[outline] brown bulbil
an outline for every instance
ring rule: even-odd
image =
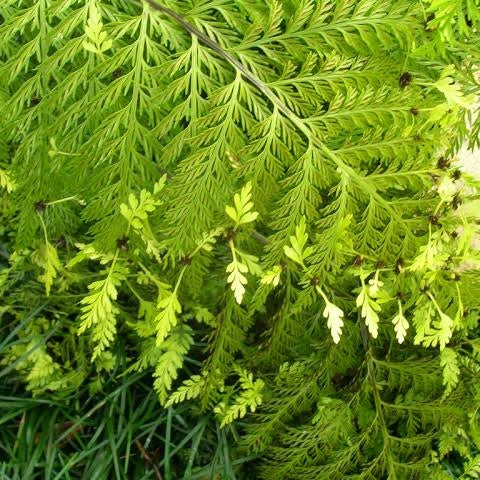
[[[127,251],[129,248],[128,242],[129,240],[127,236],[122,236],[124,237],[119,238],[116,240],[117,248],[118,248],[123,251]]]
[[[399,79],[399,84],[401,88],[404,88],[410,84],[412,84],[411,83],[413,79],[412,74],[408,72],[403,72],[405,73],[402,73]]]
[[[460,179],[462,175],[461,171],[457,169],[458,170],[456,170],[452,173],[452,177],[455,181],[456,180]]]
[[[401,273],[402,268],[404,264],[404,260],[402,258],[398,258],[395,265],[395,270],[397,274],[400,273]]]
[[[353,265],[355,266],[359,266],[363,264],[364,260],[364,259],[361,255],[357,255],[354,259],[353,261]]]
[[[453,210],[457,210],[460,205],[462,204],[462,200],[458,194],[457,194],[453,197],[452,202],[452,206]]]
[[[48,205],[45,201],[39,201],[34,204],[34,206],[35,210],[39,213],[42,214],[47,209]]]
[[[385,265],[385,264],[383,260],[378,260],[375,265],[375,268],[378,269],[382,269]]]
[[[233,229],[228,229],[224,234],[227,240],[230,241],[234,240],[237,234],[237,232]]]
[[[444,169],[448,168],[450,163],[448,159],[443,156],[442,156],[438,159],[437,164],[437,168],[444,170]]]
[[[192,260],[193,259],[189,256],[186,256],[180,259],[180,264],[184,266],[187,266],[191,264]]]

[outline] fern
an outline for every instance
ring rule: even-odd
[[[21,347],[5,351],[3,362],[13,362],[33,393],[69,391],[88,381],[93,392],[101,388],[103,373],[119,365],[118,350],[128,351],[129,369],[152,371],[152,384],[164,408],[186,401],[217,417],[223,428],[241,418],[240,444],[258,456],[251,466],[251,479],[362,479],[445,478],[450,457],[459,457],[460,475],[474,477],[478,452],[478,264],[478,181],[461,171],[456,153],[464,142],[478,146],[479,117],[475,101],[480,90],[475,74],[480,22],[477,1],[340,0],[237,0],[141,1],[107,0],[4,0],[0,6],[0,287],[7,319],[18,323],[48,297],[48,308],[43,314],[48,325],[60,325],[64,345],[54,337],[29,355],[33,341],[44,339],[49,329],[18,329]]]
[[[249,409],[253,413],[262,401],[262,391],[265,383],[261,380],[253,380],[253,375],[245,371],[238,371],[241,393],[237,395],[231,405],[226,405],[222,403],[216,407],[215,411],[221,416],[221,427],[231,423],[236,419],[244,417]]]
[[[105,278],[94,282],[89,285],[90,293],[82,301],[83,306],[82,311],[81,321],[78,332],[80,334],[89,329],[93,329],[93,333],[92,338],[95,343],[95,347],[93,351],[93,360],[114,340],[116,329],[116,317],[119,313],[119,309],[114,303],[118,294],[117,289],[125,278],[128,270],[116,265],[116,258],[110,267],[106,273]]]

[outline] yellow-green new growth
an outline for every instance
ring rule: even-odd
[[[38,215],[44,234],[44,243],[32,255],[32,259],[36,264],[44,269],[44,273],[37,278],[44,283],[47,296],[49,296],[53,282],[61,267],[61,265],[56,248],[49,242],[48,238],[46,225],[42,216],[39,212]]]
[[[231,288],[234,293],[235,298],[238,304],[241,304],[245,291],[245,286],[243,286],[247,284],[247,279],[244,274],[248,272],[248,267],[237,258],[237,251],[232,241],[229,243],[232,254],[232,262],[227,265],[226,272],[230,274],[227,278],[227,282],[231,284]]]
[[[300,265],[305,268],[304,260],[310,256],[313,252],[313,248],[311,247],[304,248],[306,243],[308,239],[308,235],[306,232],[306,226],[305,217],[302,216],[299,225],[296,226],[294,236],[290,236],[290,240],[291,246],[284,246],[284,252],[287,256],[289,258]]]
[[[249,181],[242,189],[240,192],[234,195],[234,206],[227,206],[225,210],[228,216],[235,221],[235,228],[238,228],[240,225],[252,222],[258,217],[258,212],[252,211],[253,207],[253,203],[251,201],[251,194],[252,186]]]
[[[32,254],[32,258],[35,263],[44,269],[43,274],[39,275],[38,280],[44,283],[47,296],[49,296],[53,282],[61,267],[61,263],[58,257],[56,248],[47,240],[42,246]]]
[[[325,307],[323,311],[323,317],[327,319],[327,325],[330,330],[333,341],[337,344],[339,343],[343,328],[344,324],[343,320],[344,314],[343,310],[328,300],[322,289],[317,285],[315,290],[321,295],[325,302]]]
[[[156,194],[163,188],[165,181],[165,177],[161,177],[163,178],[154,186],[154,195],[144,189],[141,190],[138,199],[132,192],[128,198],[128,204],[121,204],[120,211],[136,234],[141,238],[145,245],[147,254],[153,256],[159,263],[162,261],[160,249],[160,245],[152,231],[148,219],[148,215],[154,211],[162,202],[156,198]]]
[[[115,258],[104,279],[91,283],[88,287],[90,294],[81,300],[82,308],[81,322],[78,332],[79,335],[92,328],[92,338],[94,342],[93,359],[102,353],[111,343],[114,339],[116,331],[116,320],[119,310],[115,303],[118,293],[117,289],[125,279],[128,272],[125,268],[117,264]]]
[[[443,385],[445,385],[445,396],[449,395],[456,386],[459,380],[460,372],[458,361],[458,355],[454,349],[448,348],[444,348],[440,355],[440,365],[443,369]]]
[[[400,300],[398,300],[398,312],[396,316],[392,320],[397,339],[399,344],[403,343],[407,334],[407,331],[409,327],[409,322],[405,317],[403,313],[402,306]]]
[[[107,33],[103,29],[103,25],[100,13],[94,3],[90,8],[90,12],[85,29],[86,38],[82,44],[83,48],[95,54],[102,55],[113,46],[112,40],[108,38]]]
[[[235,398],[231,405],[227,405],[222,402],[213,410],[221,417],[221,427],[225,426],[231,423],[236,419],[244,417],[249,409],[253,413],[262,402],[262,392],[265,385],[262,379],[253,380],[253,374],[241,369],[237,369],[241,391]]]
[[[182,309],[177,297],[176,290],[168,296],[160,301],[157,306],[159,312],[155,320],[157,328],[156,342],[157,346],[161,345],[172,329],[177,325],[178,319],[178,315]]]
[[[8,172],[9,171],[4,170],[0,168],[0,187],[4,188],[7,192],[7,193],[11,193],[14,189],[15,186]]]
[[[362,278],[362,286],[359,294],[356,300],[356,306],[361,308],[361,315],[365,322],[367,328],[373,338],[377,338],[378,334],[378,329],[379,317],[377,312],[380,312],[381,308],[380,306],[374,299],[369,292],[369,288],[365,284]]]
[[[282,269],[280,265],[275,265],[273,268],[264,273],[261,279],[261,283],[264,284],[271,284],[275,287],[279,285],[281,278]]]

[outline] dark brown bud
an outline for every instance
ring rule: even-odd
[[[395,265],[395,270],[397,274],[400,273],[404,264],[404,260],[402,258],[398,258]]]
[[[460,170],[456,169],[452,174],[452,178],[455,180],[457,180],[461,178],[462,174]]]
[[[432,13],[426,18],[425,25],[425,30],[428,31],[432,31],[432,28],[428,25],[429,23],[430,22],[435,19],[435,15],[436,14]]]
[[[378,269],[382,269],[385,265],[385,264],[383,260],[378,260],[375,265],[375,268]]]
[[[439,220],[437,216],[435,215],[431,215],[429,221],[432,225],[438,225]]]
[[[224,234],[228,242],[234,240],[237,234],[237,232],[233,229],[228,229]]]
[[[401,88],[404,88],[410,84],[411,84],[413,78],[411,73],[407,72],[403,72],[405,73],[402,73],[399,79],[399,84]]]
[[[437,164],[437,168],[444,170],[444,169],[448,168],[450,163],[449,159],[445,158],[446,157],[442,156],[438,159]]]
[[[430,286],[426,285],[420,289],[421,293],[424,294],[429,291],[429,287]]]
[[[122,236],[124,237],[119,238],[116,240],[117,248],[123,251],[128,251],[129,247],[129,243],[128,245],[129,240],[127,236]]]
[[[39,213],[42,214],[47,209],[48,205],[45,201],[39,201],[34,204],[34,206],[35,210]]]
[[[419,112],[418,108],[414,107],[413,106],[410,110],[410,113],[415,116],[416,116],[420,113]]]
[[[357,255],[354,259],[353,261],[353,265],[355,266],[359,266],[363,264],[364,260],[364,259],[361,255]]]
[[[314,276],[313,276],[310,281],[310,284],[314,287],[318,285],[319,285],[320,282],[319,281],[318,277]]]
[[[462,204],[462,200],[458,194],[455,194],[452,200],[452,206],[453,210],[457,210],[460,205]]]
[[[190,256],[186,256],[180,259],[180,264],[184,266],[189,266],[192,262],[192,258]]]

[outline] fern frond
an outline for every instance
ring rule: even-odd
[[[111,266],[106,272],[105,278],[94,282],[89,285],[90,294],[80,301],[83,305],[82,310],[81,323],[77,332],[81,334],[92,328],[92,339],[95,345],[93,352],[93,359],[97,358],[113,341],[116,333],[116,318],[120,310],[114,302],[117,298],[118,292],[118,288],[122,283],[126,277],[128,270],[114,260]]]

